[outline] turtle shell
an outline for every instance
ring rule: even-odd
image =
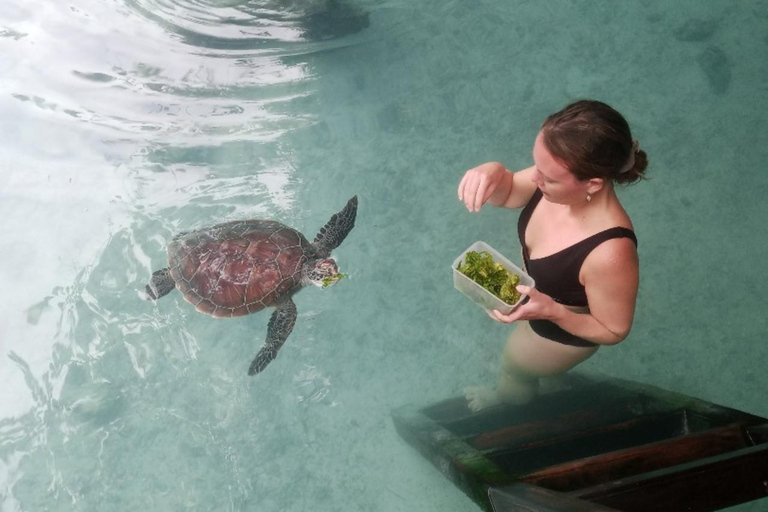
[[[167,249],[171,276],[186,300],[195,306],[198,311],[217,317],[236,317],[260,311],[300,285],[303,266],[314,253],[312,246],[301,233],[278,222],[266,220],[246,220],[220,224],[201,230],[179,234],[169,245]]]

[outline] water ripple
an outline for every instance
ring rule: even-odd
[[[36,9],[47,12],[37,27],[23,21],[0,28],[0,40],[32,58],[7,62],[9,79],[4,85],[12,97],[48,120],[98,131],[104,141],[115,137],[140,142],[149,140],[186,147],[198,145],[201,137],[216,144],[240,140],[273,141],[286,132],[315,122],[310,114],[297,115],[294,105],[314,95],[315,71],[306,56],[354,43],[343,37],[363,30],[368,24],[368,14],[335,0],[306,1],[264,0],[114,0],[112,6],[99,2],[83,2],[78,8],[33,2],[16,7],[16,20],[34,19]],[[60,33],[76,44],[60,45]]]
[[[306,0],[302,1],[256,0],[203,1],[199,0],[127,0],[130,7],[177,36],[190,45],[205,48],[221,50],[244,50],[270,47],[272,42],[320,41],[334,39],[360,31],[368,26],[368,17],[366,13],[337,0]]]

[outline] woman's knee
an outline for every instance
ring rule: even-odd
[[[515,346],[508,345],[504,348],[501,364],[503,373],[515,379],[526,380],[534,379],[541,376],[540,373],[544,369],[533,363],[529,358],[521,357],[520,348]]]

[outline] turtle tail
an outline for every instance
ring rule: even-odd
[[[145,288],[147,294],[151,300],[157,300],[172,291],[175,287],[175,282],[171,276],[169,268],[165,268],[153,273],[150,283]]]
[[[320,230],[314,239],[313,244],[322,258],[326,258],[330,255],[331,251],[340,245],[355,225],[358,203],[357,196],[353,196],[348,202],[344,208],[339,212],[333,215],[329,221]]]

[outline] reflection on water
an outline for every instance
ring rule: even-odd
[[[296,118],[290,102],[310,95],[312,73],[305,60],[297,57],[343,44],[342,36],[358,32],[367,26],[367,15],[334,0],[323,2],[178,2],[130,0],[115,13],[109,5],[97,4],[69,8],[65,4],[26,3],[12,8],[18,29],[8,27],[2,30],[8,41],[17,41],[26,58],[9,60],[5,72],[12,72],[4,85],[15,99],[41,111],[44,116],[65,123],[80,121],[90,130],[99,128],[132,142],[150,139],[156,144],[193,145],[202,138],[219,143],[246,139],[271,141],[306,120]],[[60,45],[59,35],[64,34],[74,44]],[[31,26],[34,19],[40,20],[40,26]]]

